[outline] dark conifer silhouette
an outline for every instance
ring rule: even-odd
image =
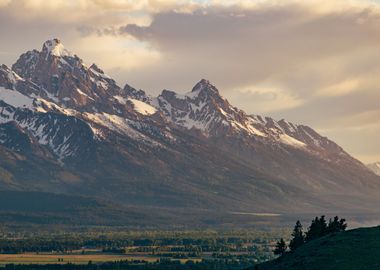
[[[345,231],[347,227],[346,219],[340,219],[336,215],[332,220],[330,217],[328,224],[327,223],[324,215],[313,219],[310,226],[305,234],[303,233],[301,221],[300,223],[299,219],[296,223],[292,233],[292,238],[289,244],[290,251],[294,251],[305,243],[318,238],[322,237],[331,233],[335,233]],[[274,251],[273,251],[275,255],[283,255],[287,249],[285,241],[281,238],[276,244]]]
[[[333,233],[344,231],[346,230],[347,226],[346,221],[345,219],[341,219],[337,216],[334,217],[334,219],[329,219],[329,223],[327,225],[325,218],[325,216],[321,216],[320,218],[316,217],[317,218],[313,219],[311,224],[307,232],[306,233],[305,242],[307,242],[317,238],[319,238],[328,234]]]
[[[338,216],[335,216],[333,220],[331,219],[330,218],[329,223],[327,229],[328,233],[334,233],[338,232],[345,231],[347,227],[347,224],[345,219],[340,219],[340,221]]]
[[[306,233],[305,241],[307,242],[314,239],[319,238],[327,234],[328,233],[326,220],[325,217],[326,216],[321,216],[320,218],[316,217],[312,221],[310,226],[307,232]]]
[[[300,221],[298,220],[296,223],[296,224],[292,233],[292,238],[289,245],[290,250],[293,251],[297,249],[299,247],[303,245],[305,241],[304,236],[302,229],[302,225]]]
[[[273,252],[274,252],[275,255],[280,255],[280,256],[284,254],[286,251],[287,247],[285,242],[283,238],[281,238],[280,241],[278,241],[275,248]]]

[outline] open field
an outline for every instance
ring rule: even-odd
[[[127,259],[127,256],[119,255],[102,255],[98,254],[90,255],[80,255],[74,254],[76,255],[56,254],[44,254],[28,253],[23,254],[0,254],[0,265],[11,264],[9,263],[22,264],[33,264],[31,263],[40,264],[54,264],[61,263],[65,264],[68,263],[85,264],[90,261],[95,262],[103,262],[110,261],[123,260]]]
[[[0,266],[13,263],[16,264],[65,264],[69,263],[80,264],[87,264],[90,260],[94,263],[106,262],[124,260],[142,260],[152,262],[156,261],[159,257],[149,256],[120,255],[114,254],[100,254],[102,253],[94,254],[49,254],[26,253],[22,254],[0,254]]]

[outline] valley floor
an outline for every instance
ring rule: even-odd
[[[54,231],[12,230],[0,230],[0,267],[7,269],[55,269],[69,265],[75,265],[75,267],[86,267],[90,265],[96,265],[100,267],[107,265],[113,269],[113,264],[123,264],[122,269],[134,269],[134,267],[157,266],[168,265],[182,267],[186,267],[190,264],[204,265],[242,266],[247,267],[273,258],[271,250],[277,238],[285,233],[283,230],[273,230],[261,231],[251,230],[217,231],[208,230],[198,231],[119,231],[104,227],[96,229],[88,229],[84,231],[69,232],[65,229],[61,228]]]

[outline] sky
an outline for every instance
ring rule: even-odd
[[[122,86],[126,83],[136,88],[140,88],[153,95],[158,95],[164,88],[182,93],[189,91],[202,78],[210,80],[231,103],[251,114],[259,114],[310,126],[336,142],[351,154],[365,163],[380,161],[380,1],[362,0],[202,0],[194,1],[160,0],[0,0],[0,62],[11,66],[22,52],[32,49],[41,49],[43,42],[52,38],[59,38],[66,47],[90,64],[95,63],[111,76]]]

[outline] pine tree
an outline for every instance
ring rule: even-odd
[[[345,219],[340,219],[339,223],[339,227],[340,231],[345,231],[347,227],[347,224]]]
[[[302,229],[302,225],[300,221],[298,220],[295,225],[294,229],[292,233],[292,238],[289,245],[290,250],[293,251],[297,249],[299,247],[304,244],[305,240],[304,235]]]
[[[328,229],[327,224],[325,218],[325,216],[321,216],[320,218],[316,217],[313,219],[311,224],[306,234],[306,236],[305,241],[307,242],[314,239],[319,238],[327,234],[328,234]]]
[[[281,238],[280,241],[278,241],[275,248],[273,252],[274,252],[275,255],[279,255],[282,256],[286,251],[287,247],[285,242],[283,238]]]
[[[340,219],[340,221],[338,216],[335,216],[333,220],[330,219],[329,222],[327,230],[328,230],[328,233],[334,233],[336,232],[345,231],[347,227],[347,224],[345,219]]]

